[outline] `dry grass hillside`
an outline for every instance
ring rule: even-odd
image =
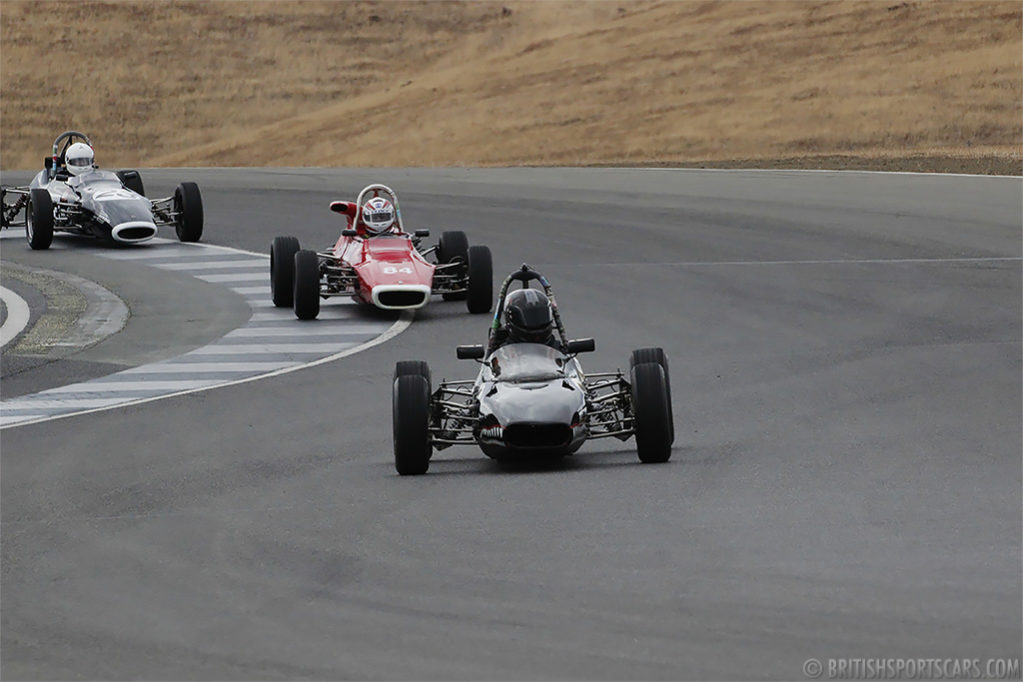
[[[662,164],[879,164],[952,157],[974,172],[1020,172],[1023,133],[1023,2],[1003,1],[740,2],[736,1],[614,2],[124,2],[0,1],[0,159],[3,168],[37,168],[56,132],[72,127],[90,133],[105,166],[374,166]]]

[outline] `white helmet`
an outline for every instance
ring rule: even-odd
[[[380,233],[390,228],[395,222],[395,211],[393,206],[390,201],[382,197],[375,197],[366,202],[362,207],[361,216],[363,222],[369,231],[375,234]]]
[[[88,145],[82,142],[78,142],[71,145],[65,152],[65,162],[69,173],[76,176],[92,170],[94,163],[94,153],[92,148]]]

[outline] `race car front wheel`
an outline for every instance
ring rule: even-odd
[[[437,249],[437,259],[439,264],[445,264],[460,260],[463,264],[467,262],[469,248],[467,234],[462,231],[444,231],[439,239]],[[467,291],[444,293],[442,296],[443,300],[464,300],[467,296]]]
[[[471,246],[468,253],[468,295],[466,301],[468,311],[473,314],[486,313],[491,310],[493,303],[493,277],[492,256],[488,246]]]
[[[632,408],[638,457],[642,463],[659,463],[668,461],[671,455],[672,437],[671,428],[672,416],[669,405],[664,370],[657,362],[644,362],[631,368],[632,398]]]
[[[647,362],[655,362],[663,368],[668,404],[669,415],[672,413],[672,403],[671,382],[667,357],[662,348],[656,347],[644,348],[634,350],[630,357],[630,369],[635,366]],[[671,442],[674,443],[674,428],[671,422]]]
[[[192,182],[183,182],[176,188],[174,196],[174,210],[176,214],[175,225],[176,234],[181,242],[197,242],[201,238],[203,230],[203,207],[201,195],[197,185]]]
[[[271,294],[274,305],[278,307],[289,307],[293,305],[295,269],[294,255],[301,249],[298,239],[292,236],[278,236],[273,239],[270,250],[270,268]]]
[[[54,230],[54,220],[52,199],[47,189],[40,188],[30,189],[30,200],[26,212],[26,238],[31,248],[35,250],[47,250],[52,243]]]
[[[145,196],[145,191],[143,182],[141,176],[137,170],[120,170],[115,172],[124,187],[129,190],[141,196]]]
[[[297,317],[302,320],[311,320],[317,318],[320,307],[320,286],[319,263],[316,252],[309,250],[298,250],[294,256],[294,283],[293,292],[294,310]]]
[[[394,377],[395,381],[399,376],[416,375],[424,377],[427,382],[428,391],[432,391],[432,376],[427,362],[422,360],[404,360],[396,362]]]
[[[395,468],[399,475],[421,475],[427,472],[432,452],[432,445],[429,438],[429,406],[430,396],[429,385],[425,377],[420,374],[407,374],[397,376],[393,388],[393,409],[392,413]]]

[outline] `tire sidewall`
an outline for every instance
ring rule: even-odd
[[[294,299],[295,255],[300,249],[299,242],[295,237],[275,237],[272,242],[270,251],[271,267],[270,277],[271,281],[271,295],[274,305],[278,307],[292,307]]]
[[[41,250],[49,248],[53,239],[53,208],[52,199],[47,189],[43,188],[31,189],[29,195],[29,203],[26,209],[26,239],[30,247],[34,250]]]
[[[466,301],[468,311],[473,314],[486,313],[492,311],[493,301],[493,273],[492,256],[488,246],[474,246],[469,248],[468,267],[468,295]]]
[[[196,242],[200,240],[203,230],[203,207],[200,193],[196,184],[189,182],[183,182],[175,189],[174,200],[174,205],[177,216],[175,222],[175,230],[180,242]]]
[[[663,369],[668,402],[669,415],[673,414],[672,392],[671,387],[671,380],[667,356],[662,348],[658,347],[648,347],[634,350],[630,356],[630,369],[639,364],[647,362],[657,362]],[[673,444],[675,438],[673,419],[670,424],[671,440]]]
[[[671,414],[668,408],[668,400],[663,367],[657,362],[647,362],[635,365],[631,370],[632,396],[632,407],[638,456],[643,463],[665,462],[670,458],[672,439],[670,426]]]
[[[303,320],[315,319],[318,315],[320,306],[320,290],[319,261],[315,252],[306,250],[298,250],[294,256],[294,274],[293,303],[296,317]]]
[[[432,447],[429,440],[429,405],[430,393],[426,378],[418,374],[405,374],[397,377],[394,382],[392,398],[392,418],[395,466],[397,472],[401,475],[413,475],[424,474],[428,470]]]

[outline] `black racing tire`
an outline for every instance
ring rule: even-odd
[[[429,435],[429,414],[430,392],[426,378],[418,374],[407,374],[396,377],[393,387],[393,408],[392,413],[395,468],[400,475],[421,475],[427,472],[432,452],[432,446]]]
[[[302,320],[311,320],[317,318],[320,307],[320,284],[319,261],[316,252],[309,250],[298,250],[294,256],[294,278],[293,297],[295,316]]]
[[[493,300],[493,271],[492,256],[488,246],[471,246],[468,252],[468,295],[466,301],[468,311],[473,314],[487,313],[492,310]]]
[[[292,307],[294,299],[295,255],[301,248],[298,239],[293,236],[277,236],[272,241],[270,251],[270,268],[271,294],[274,305],[278,307]]]
[[[180,242],[196,242],[200,240],[203,230],[204,215],[201,194],[197,185],[192,182],[182,182],[175,190],[173,201],[175,211],[177,215],[175,221],[175,229]]]
[[[630,356],[630,369],[635,366],[647,362],[654,362],[660,365],[663,369],[664,373],[668,402],[669,414],[673,414],[673,408],[670,376],[669,369],[668,360],[662,348],[658,347],[635,349]],[[671,440],[674,444],[674,426],[672,419],[671,430]]]
[[[657,362],[644,362],[631,368],[632,398],[632,406],[638,457],[642,463],[660,463],[668,461],[671,455],[672,438],[671,433],[671,413],[669,408],[665,378],[663,369]]]
[[[462,231],[444,231],[438,241],[437,256],[438,263],[443,264],[450,263],[458,259],[467,264],[468,258],[469,245],[466,233]],[[446,293],[442,295],[443,300],[465,300],[468,294],[464,292]]]
[[[33,250],[44,250],[49,248],[53,241],[54,227],[54,216],[52,199],[47,188],[35,188],[30,190],[29,199],[29,204],[26,210],[26,238],[29,245]]]
[[[120,170],[115,173],[125,188],[142,196],[146,196],[143,182],[140,173],[136,170]]]
[[[396,363],[394,375],[395,380],[401,376],[406,376],[413,375],[422,376],[427,382],[428,390],[432,391],[432,376],[427,362],[422,360],[403,360]]]

